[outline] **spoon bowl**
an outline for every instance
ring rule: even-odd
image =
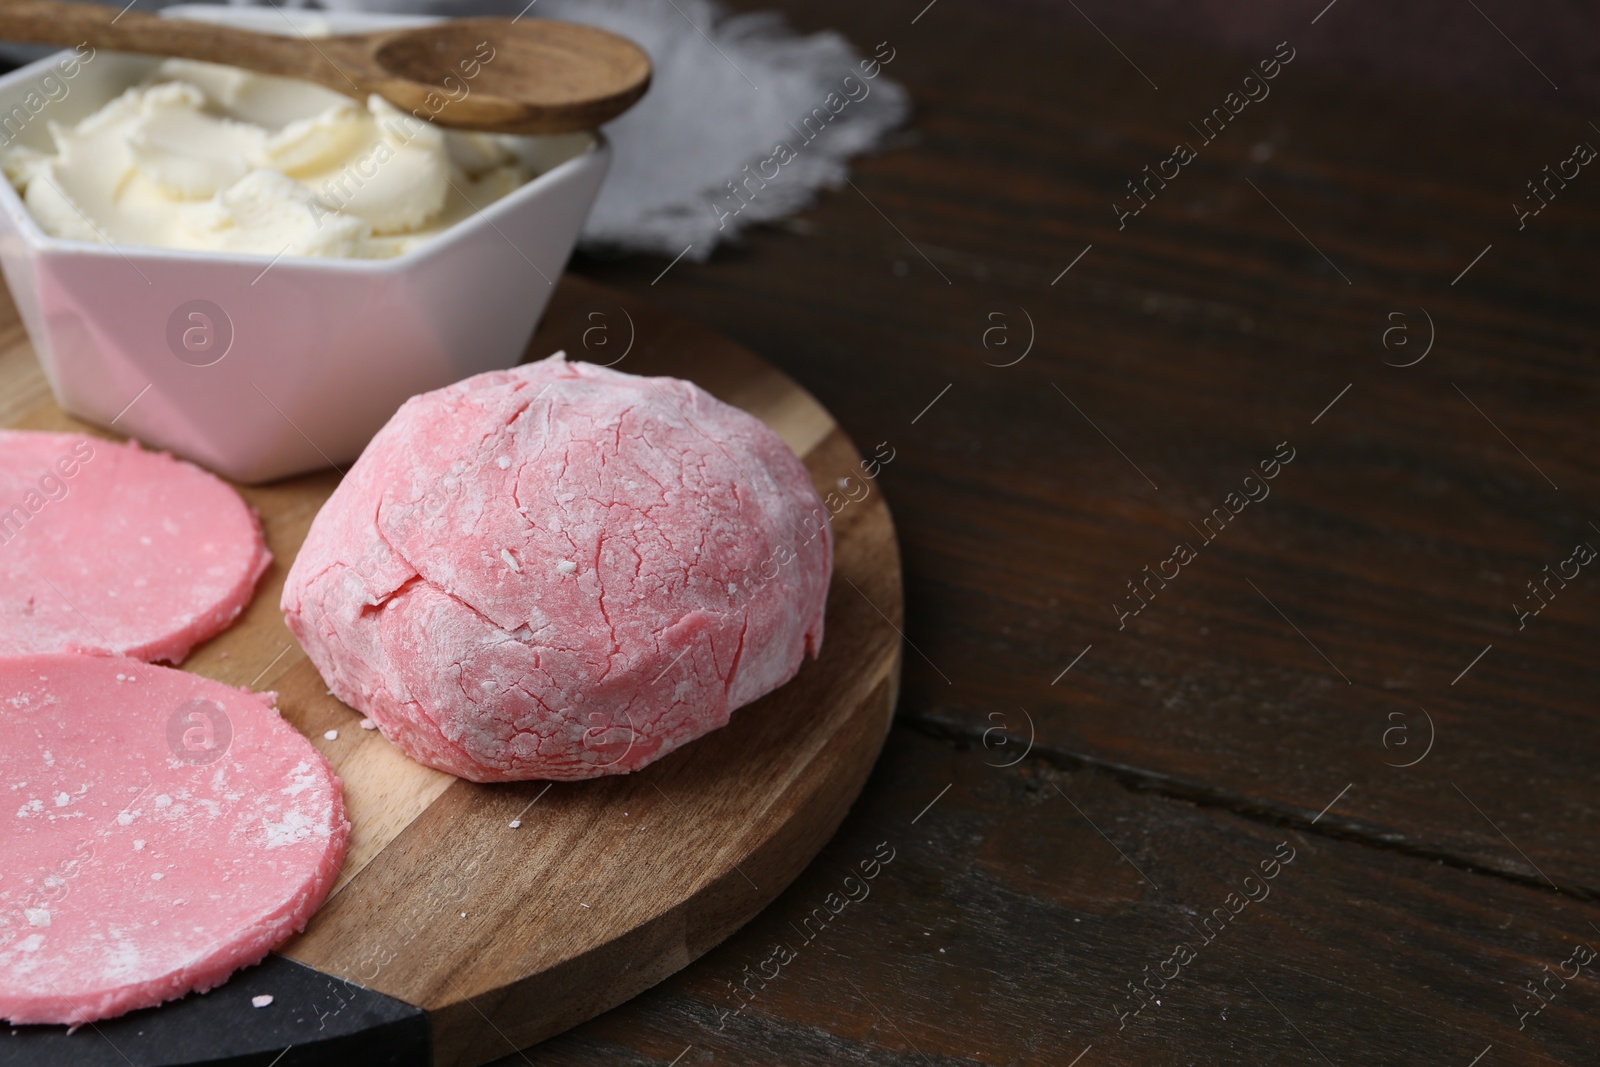
[[[449,104],[435,109],[442,124],[519,133],[554,133],[593,128],[626,110],[648,89],[651,71],[648,55],[627,40],[586,26],[545,20],[513,22],[495,18],[471,18],[379,34],[367,39],[370,58],[388,79],[381,90],[386,99],[409,110],[428,110],[442,98]],[[532,93],[530,72],[537,72],[537,94]]]

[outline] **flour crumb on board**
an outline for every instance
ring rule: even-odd
[[[258,1008],[263,1008],[272,1004],[274,1000],[274,996],[267,994],[263,994],[252,997],[251,1002],[253,1007]]]
[[[323,734],[324,738],[329,741],[337,740],[338,736],[338,731],[335,729],[330,729]]]
[[[371,718],[363,717],[360,721],[359,725],[362,730],[370,731],[377,729],[377,725]]]

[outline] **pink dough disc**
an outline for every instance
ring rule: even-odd
[[[243,609],[271,559],[255,514],[229,485],[201,469],[163,454],[80,435],[0,430],[0,656],[79,650],[122,654],[145,660],[180,662],[193,646],[223,630]]]
[[[188,673],[119,657],[70,653],[0,659],[0,856],[0,1016],[13,1024],[89,1022],[214,987],[303,927],[328,894],[343,861],[348,833],[340,781],[324,758],[273,710],[271,696],[231,688]]]
[[[821,645],[832,554],[830,518],[803,464],[770,428],[687,381],[645,378],[566,360],[560,354],[536,364],[484,374],[408,401],[368,447],[317,517],[287,580],[282,602],[288,623],[337,696],[372,719],[389,739],[424,764],[473,780],[576,779],[633,771],[728,721],[730,712],[786,683]]]

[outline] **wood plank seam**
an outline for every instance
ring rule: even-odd
[[[1305,810],[1276,805],[1200,783],[1076,752],[1040,748],[1023,757],[1061,770],[1093,772],[1107,777],[1132,792],[1189,802],[1201,807],[1220,810],[1259,823],[1292,828],[1303,832],[1439,863],[1470,873],[1498,878],[1522,886],[1587,903],[1600,902],[1600,889],[1568,883],[1557,887],[1538,874],[1488,866],[1444,849],[1394,840],[1349,817],[1320,819],[1307,815]],[[984,734],[963,729],[948,720],[897,712],[896,722],[930,738],[962,748],[982,747]]]

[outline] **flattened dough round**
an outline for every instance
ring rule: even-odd
[[[216,986],[302,927],[331,890],[343,859],[348,833],[340,782],[325,759],[272,708],[272,696],[233,689],[198,676],[121,657],[70,653],[0,659],[0,836],[0,1017],[14,1023],[84,1023]]]
[[[635,770],[728,721],[730,712],[787,682],[820,647],[832,555],[830,520],[804,466],[769,427],[684,380],[638,377],[557,356],[541,362],[478,376],[408,401],[371,443],[317,517],[287,580],[282,605],[292,629],[336,695],[371,718],[391,740],[419,762],[472,780],[579,779]]]
[[[121,654],[152,661],[180,662],[193,646],[225,629],[248,603],[256,582],[271,561],[256,515],[229,485],[199,468],[166,455],[82,435],[0,430],[0,656],[80,650]]]

